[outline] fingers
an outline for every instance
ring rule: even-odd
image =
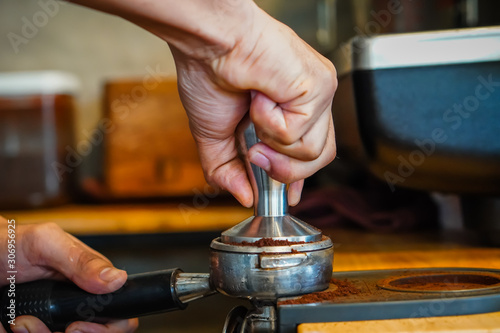
[[[304,179],[310,176],[333,160],[336,152],[333,123],[330,103],[327,108],[304,136],[290,145],[284,145],[276,141],[264,130],[256,125],[257,134],[263,142],[250,149],[248,156],[251,162],[265,170],[271,178],[289,184],[301,181],[290,186],[289,193],[289,205],[295,205],[299,202]],[[199,142],[200,157],[210,183],[215,184],[229,191],[243,206],[250,207],[253,203],[253,194],[244,165],[238,157],[233,141],[222,142],[217,140],[210,144]],[[254,99],[264,103],[269,101],[266,96],[260,93],[253,93]],[[279,116],[271,119],[278,119],[275,123],[279,122]],[[273,107],[276,112],[276,104],[272,103]],[[282,113],[280,109],[277,113]]]
[[[10,326],[11,330],[15,333],[51,333],[51,331],[46,327],[42,321],[35,317],[29,316],[20,316],[16,317],[15,324]]]
[[[288,191],[288,201],[290,206],[295,206],[300,202],[302,190],[304,185],[304,180],[301,180],[290,184]]]
[[[317,101],[299,101],[297,100],[293,103],[278,103],[262,93],[255,93],[251,104],[250,111],[251,117],[253,122],[256,126],[259,136],[263,141],[268,140],[268,145],[274,144],[278,147],[283,146],[290,146],[290,151],[293,151],[293,144],[300,140],[303,136],[313,128],[323,114],[331,112],[331,104],[333,97],[327,102],[316,105]]]
[[[253,192],[243,163],[237,156],[235,158],[209,171],[209,175],[207,178],[210,184],[214,184],[228,191],[244,206],[250,208],[253,204]]]
[[[109,260],[74,237],[65,232],[58,226],[52,223],[29,226],[27,231],[23,232],[22,247],[25,259],[31,265],[26,265],[22,276],[25,281],[46,277],[55,272],[59,272],[86,291],[97,294],[107,293],[115,291],[125,283],[127,276],[126,271],[115,269]]]
[[[295,112],[285,109],[282,105],[277,104],[261,93],[256,93],[251,106],[251,118],[255,125],[257,133],[261,141],[278,152],[300,160],[312,160],[318,158],[323,151],[327,138],[328,133],[333,122],[331,114],[331,102],[316,112],[314,117],[304,113]]]
[[[310,176],[318,170],[330,163],[335,158],[336,151],[333,124],[330,123],[326,140],[322,151],[317,158],[309,161],[300,160],[278,152],[262,142],[255,145],[248,152],[250,161],[256,165],[264,169],[270,177],[284,183],[290,184],[306,178]],[[296,192],[290,199],[291,204],[296,201]],[[294,184],[293,191],[297,190],[298,186]]]
[[[139,323],[137,318],[117,321],[112,321],[104,325],[90,322],[75,322],[69,325],[65,331],[65,333],[132,333],[136,331]],[[15,325],[11,325],[10,327],[13,333],[51,333],[51,332],[40,319],[30,316],[20,316],[16,318]],[[0,328],[0,333],[6,332]]]
[[[114,321],[110,322],[104,325],[94,323],[86,322],[75,322],[68,326],[65,333],[124,333],[130,333],[135,332],[138,326],[138,318],[133,319]]]

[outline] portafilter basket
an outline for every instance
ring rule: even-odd
[[[333,242],[319,230],[288,214],[287,185],[270,178],[264,170],[250,163],[247,157],[248,150],[259,141],[253,124],[247,116],[238,127],[239,146],[254,193],[254,215],[222,233],[220,237],[213,240],[210,246],[210,282],[217,291],[230,296],[273,301],[280,297],[294,296],[327,289],[331,278],[333,257]]]

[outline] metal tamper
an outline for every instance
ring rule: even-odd
[[[210,273],[185,273],[178,269],[174,269],[131,275],[123,287],[113,293],[101,295],[89,294],[68,281],[41,280],[16,285],[15,310],[6,307],[13,302],[7,287],[0,291],[0,321],[9,332],[8,324],[11,319],[23,315],[33,315],[39,318],[53,331],[63,331],[72,321],[86,321],[103,322],[183,309],[192,301],[219,292],[229,296],[250,299],[253,308],[237,307],[228,314],[223,333],[264,332],[277,332],[276,300],[281,297],[296,296],[328,288],[332,272],[333,242],[319,230],[288,214],[287,186],[270,178],[263,169],[250,164],[244,157],[251,183],[254,191],[255,215],[222,233],[220,237],[213,240],[210,246]],[[239,126],[239,138],[242,157],[247,156],[247,151],[259,141],[252,123],[246,118]]]
[[[254,303],[254,308],[246,313],[240,309],[233,310],[228,317],[226,323],[226,332],[272,332],[276,330],[275,302],[278,298],[298,295],[323,290],[328,288],[332,273],[333,251],[332,241],[319,230],[288,214],[287,186],[269,177],[264,170],[250,163],[246,157],[249,149],[259,141],[254,126],[247,117],[240,125],[239,138],[241,151],[254,192],[254,216],[223,232],[220,237],[211,242],[210,272],[211,284],[218,291],[229,296],[249,298]]]

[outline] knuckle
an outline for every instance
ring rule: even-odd
[[[302,156],[304,160],[311,161],[319,159],[325,152],[328,148],[323,140],[310,140],[310,142],[303,142],[303,147],[304,149],[303,156]]]
[[[277,168],[272,168],[270,172],[269,171],[269,176],[273,179],[286,184],[290,184],[298,180],[298,178],[293,169],[294,168],[288,167],[284,167],[286,166],[282,164]]]
[[[31,255],[26,258],[32,265],[45,264],[47,251],[54,247],[54,243],[50,242],[48,244],[47,240],[58,239],[64,236],[64,231],[55,223],[50,222],[48,223],[28,225],[24,226],[23,231],[21,235],[22,239],[21,243],[25,253],[29,253]]]
[[[322,76],[323,87],[327,87],[327,91],[331,91],[333,95],[337,89],[338,85],[338,83],[337,72],[333,64],[329,61],[327,63],[327,70],[322,72],[323,78]]]
[[[329,148],[326,154],[326,157],[324,165],[325,166],[333,162],[337,154],[337,148],[335,144],[332,144]]]
[[[302,157],[303,157],[304,160],[308,161],[312,161],[317,159],[321,156],[323,151],[323,147],[321,147],[318,145],[312,145],[308,147],[308,148],[304,153]]]
[[[285,131],[285,132],[280,133],[278,137],[280,141],[281,144],[286,145],[288,146],[293,144],[299,140],[300,140],[300,138],[299,134]]]
[[[53,222],[47,222],[49,223],[38,224],[31,227],[31,232],[32,236],[36,239],[46,238],[50,236],[51,235],[58,234],[64,231],[62,229],[60,226]]]
[[[301,139],[301,133],[293,130],[281,128],[277,128],[272,132],[270,131],[262,135],[262,141],[272,145],[273,141],[279,145],[289,146],[295,143]]]
[[[94,254],[84,249],[83,248],[81,252],[80,252],[76,261],[76,266],[81,270],[83,270],[90,267],[94,262],[98,262],[103,260],[101,258]]]
[[[219,183],[217,175],[215,171],[213,170],[204,170],[204,177],[208,185],[218,187]]]

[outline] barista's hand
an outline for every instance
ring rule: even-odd
[[[332,161],[335,156],[335,142],[331,106],[337,82],[334,66],[297,36],[290,28],[275,20],[251,2],[247,14],[247,22],[243,21],[232,32],[235,36],[234,44],[221,54],[203,59],[197,58],[172,47],[177,69],[180,94],[189,117],[191,129],[198,146],[202,164],[208,181],[230,191],[245,207],[253,204],[253,195],[242,161],[238,159],[235,138],[235,128],[248,110],[262,143],[254,146],[249,152],[250,161],[267,171],[272,178],[285,183],[292,183],[289,194],[289,201],[293,206],[299,202],[304,179]]]
[[[68,278],[81,288],[89,292],[98,294],[107,293],[115,291],[123,285],[127,278],[126,272],[115,268],[109,260],[60,228],[55,224],[48,223],[36,225],[16,225],[15,241],[16,249],[16,283],[48,278]],[[105,325],[86,322],[74,322],[67,328],[65,332],[98,333],[119,333],[134,332],[138,325],[138,319],[132,319],[113,322]],[[14,333],[50,333],[47,327],[37,318],[29,316],[16,317],[15,326],[10,326]],[[0,253],[6,253],[8,241],[7,222],[4,218],[0,217]],[[0,284],[4,285],[7,280],[7,255],[1,255],[0,260]],[[0,326],[0,333],[5,333],[4,329]]]
[[[123,17],[157,35],[169,43],[176,62],[180,94],[189,116],[191,129],[198,146],[203,168],[208,182],[230,191],[244,206],[252,206],[253,196],[243,163],[238,159],[235,138],[235,128],[249,109],[258,135],[263,142],[254,146],[249,152],[250,161],[266,170],[271,177],[285,183],[292,183],[289,194],[289,202],[293,205],[299,201],[303,180],[333,160],[335,156],[335,142],[331,111],[331,106],[337,82],[334,66],[297,36],[293,31],[264,12],[252,0],[126,0],[70,0],[80,4]],[[254,95],[250,104],[252,90]]]

